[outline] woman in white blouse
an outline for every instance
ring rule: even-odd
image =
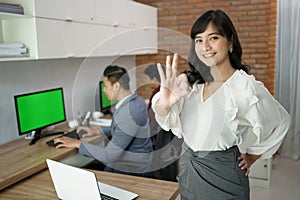
[[[238,36],[232,22],[225,12],[218,10],[212,10],[205,13],[197,19],[191,30],[192,46],[189,61],[191,70],[177,76],[178,55],[175,53],[173,57],[167,56],[166,61],[166,74],[158,63],[158,67],[161,78],[161,91],[155,95],[152,101],[152,105],[157,121],[164,130],[171,130],[177,136],[184,139],[183,150],[180,160],[180,169],[179,178],[181,199],[202,199],[215,200],[226,199],[250,199],[249,183],[248,176],[251,165],[259,158],[270,158],[278,149],[288,130],[290,122],[290,117],[284,109],[273,97],[263,85],[252,76],[248,74],[248,66],[241,63],[242,51]],[[257,139],[252,145],[248,147],[245,153],[240,153],[238,147],[250,133],[254,133]]]

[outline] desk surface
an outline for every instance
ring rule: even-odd
[[[29,145],[30,141],[23,138],[16,140],[6,144],[0,145],[0,199],[57,199],[56,193],[45,161],[46,159],[61,160],[73,154],[77,153],[77,149],[73,148],[64,148],[58,149],[46,145],[46,141],[58,136],[56,136],[39,139],[34,145]],[[138,200],[143,199],[175,199],[179,192],[179,188],[178,183],[132,176],[111,173],[98,171],[94,171],[99,181],[134,192],[139,194]],[[83,141],[95,143],[99,143],[103,138],[100,136],[82,138]]]
[[[0,190],[1,190],[25,178],[46,168],[47,166],[45,160],[48,158],[54,160],[60,160],[69,156],[73,154],[77,153],[77,149],[73,148],[65,148],[57,149],[53,147],[48,146],[45,142],[53,138],[59,136],[49,137],[40,139],[33,145],[29,145],[30,140],[27,140],[23,138],[16,140],[6,144],[0,145]],[[82,138],[83,141],[91,141],[96,142],[100,140],[101,136],[97,136],[91,137]]]
[[[178,183],[174,182],[160,180],[119,174],[112,173],[100,171],[90,170],[96,174],[98,181],[131,191],[136,193],[140,196],[136,200],[154,200],[175,199],[179,193],[179,188]],[[7,199],[5,200],[14,199],[57,199],[57,197],[50,175],[48,170],[43,170],[43,171],[19,182],[7,188],[0,192],[0,199]]]

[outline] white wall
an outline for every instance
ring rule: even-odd
[[[132,89],[136,89],[135,68],[135,56],[118,57],[93,58],[83,59],[75,58],[67,59],[20,61],[0,62],[0,108],[1,112],[0,117],[0,144],[6,143],[13,140],[20,138],[18,134],[14,103],[13,96],[19,94],[53,88],[62,86],[64,90],[65,103],[66,107],[67,119],[73,118],[73,114],[77,114],[78,111],[85,114],[88,110],[93,111],[95,108],[95,89],[105,67],[109,64],[117,64],[126,68],[130,72],[131,80],[130,84]]]

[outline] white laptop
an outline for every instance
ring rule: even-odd
[[[103,194],[112,197],[116,199],[125,200],[130,200],[134,199],[139,196],[132,192],[127,191],[113,186],[102,183],[97,181],[96,175],[92,172],[61,163],[53,160],[48,159],[46,160],[52,179],[58,198],[65,200],[86,200],[84,199],[93,200],[102,200],[106,198],[100,196]]]

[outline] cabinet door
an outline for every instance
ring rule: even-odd
[[[86,22],[88,23],[93,21],[95,3],[96,1],[100,1],[101,3],[101,0],[50,0],[52,1],[46,0],[35,0],[35,7],[33,15],[36,17],[47,18],[62,20],[73,21]]]
[[[157,53],[157,30],[153,28],[152,29],[148,28],[136,28],[128,29],[119,27],[119,28],[114,29],[114,34],[115,38],[114,43],[111,44],[111,46],[118,50],[122,55],[137,55],[146,54]]]
[[[98,45],[102,43],[105,39],[111,37],[113,27],[95,25],[91,24],[70,22],[37,18],[36,21],[37,32],[38,54],[38,58],[52,58],[75,57],[85,57],[89,55]]]
[[[94,22],[99,23],[129,28],[146,27],[157,27],[157,10],[156,8],[132,1],[120,0],[103,0],[101,1],[96,1],[96,4],[94,13]]]

